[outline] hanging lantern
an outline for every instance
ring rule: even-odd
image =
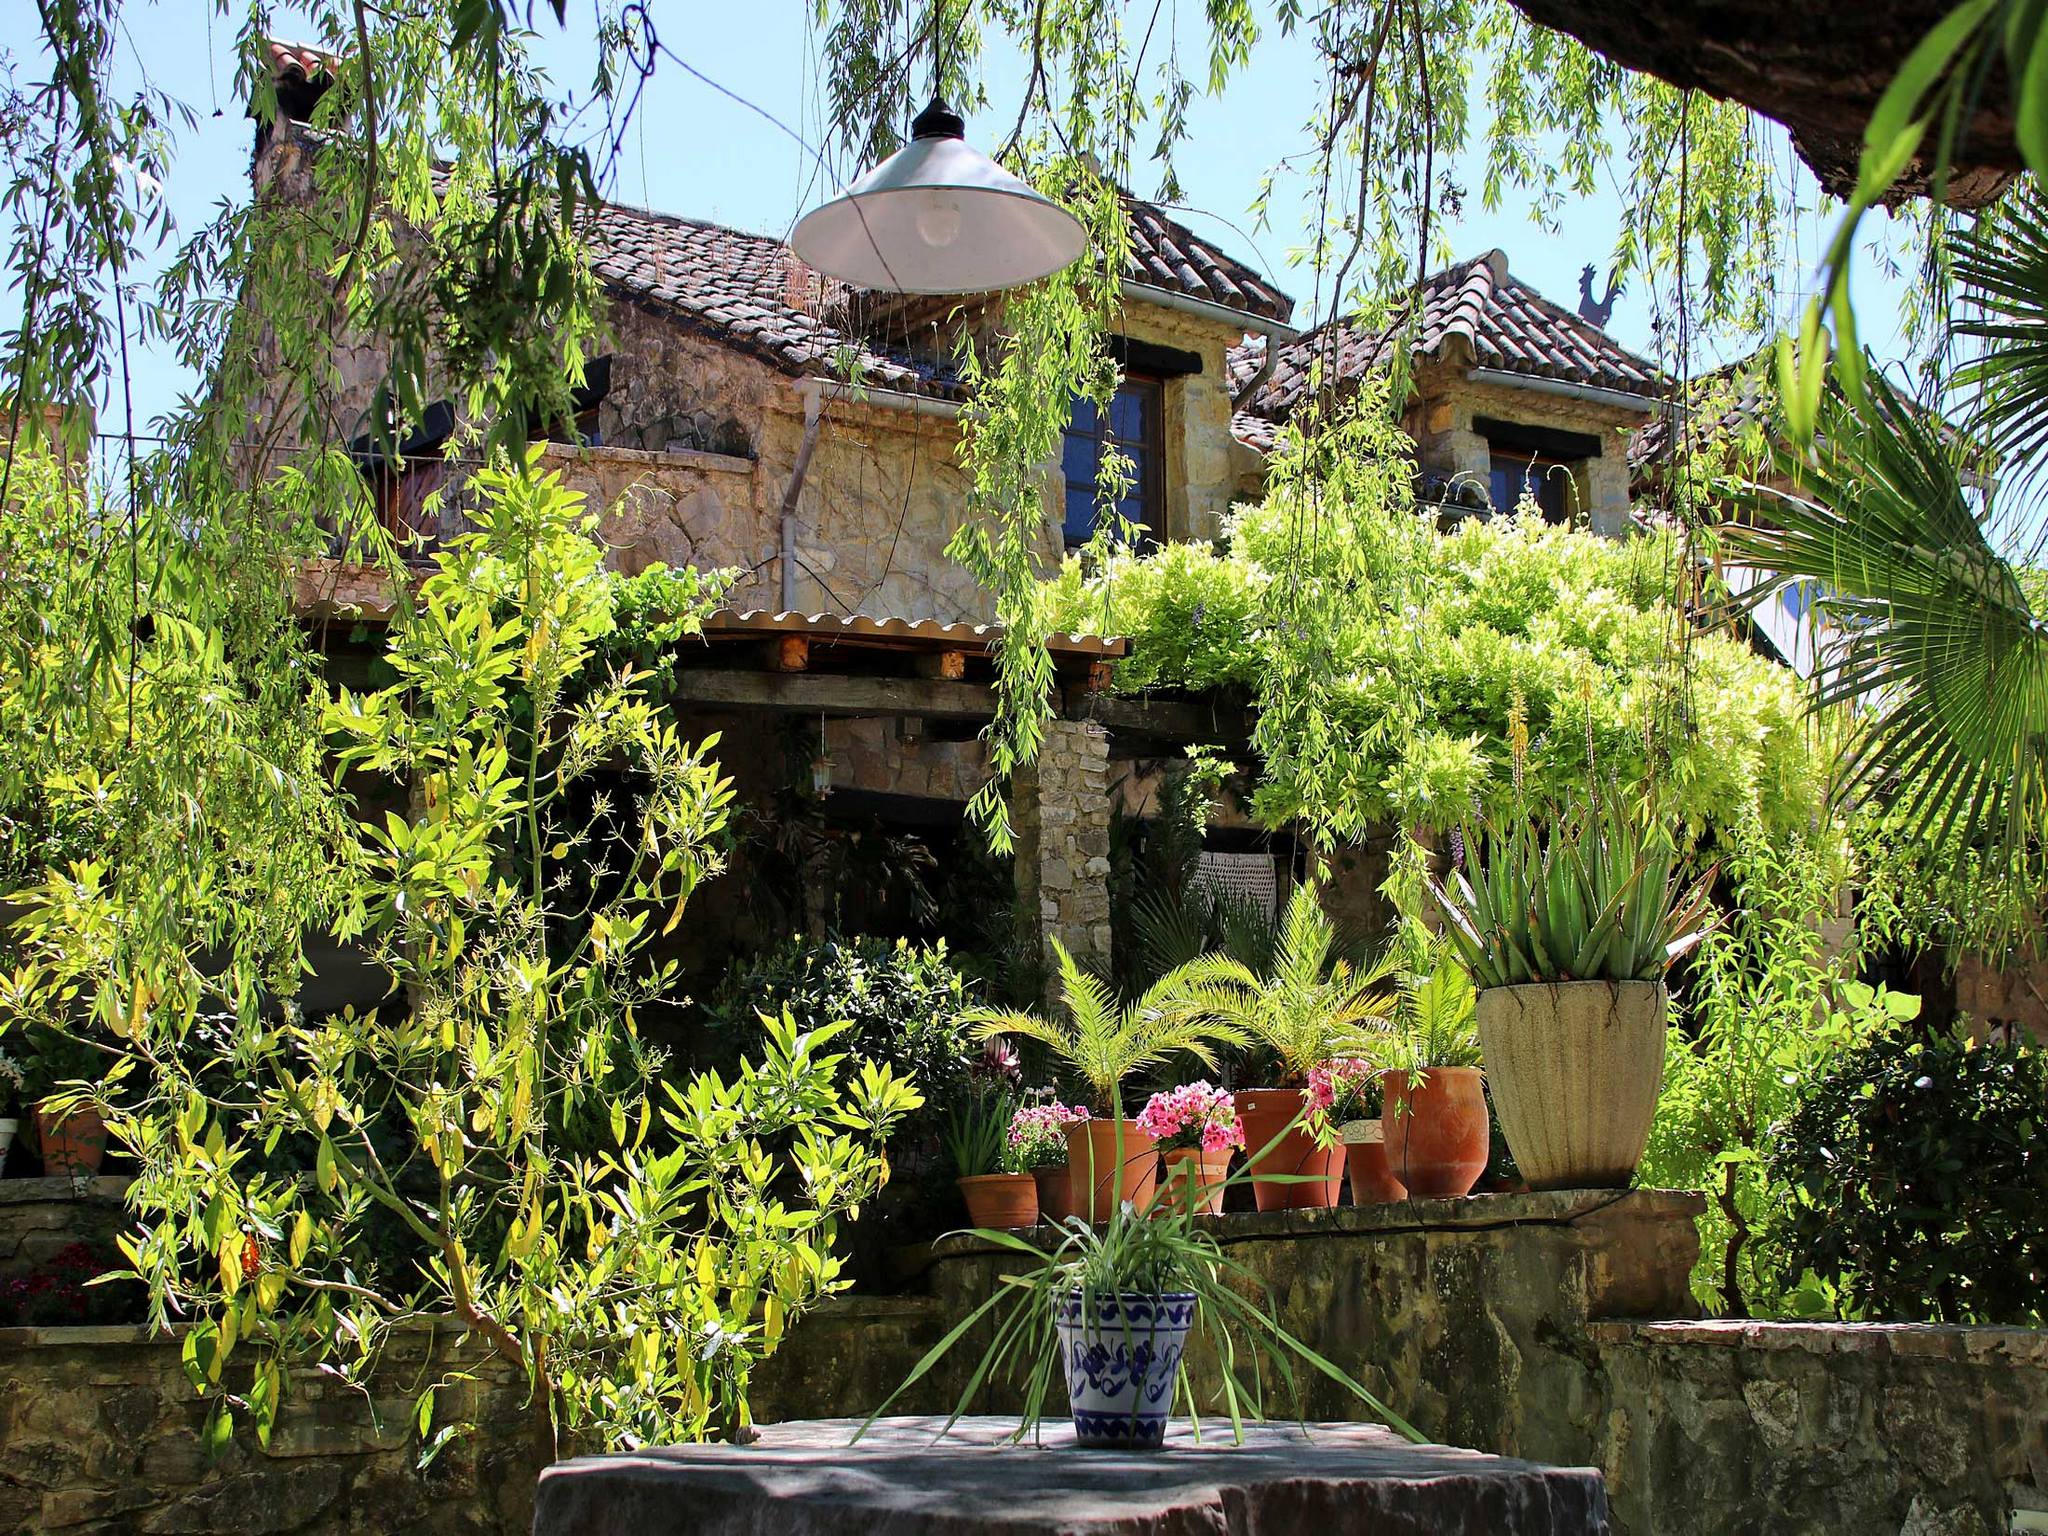
[[[964,142],[964,120],[936,95],[912,125],[912,141],[839,196],[801,217],[791,234],[791,247],[808,266],[860,288],[910,294],[961,294],[990,292],[1020,286],[1059,270],[1079,258],[1087,246],[1084,228],[1073,215]]]

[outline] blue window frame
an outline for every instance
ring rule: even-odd
[[[1131,483],[1117,505],[1122,516],[1148,537],[1156,538],[1161,530],[1163,502],[1163,387],[1160,379],[1135,375],[1124,378],[1106,413],[1085,397],[1077,398],[1064,440],[1062,461],[1065,486],[1064,537],[1070,547],[1087,543],[1098,525],[1097,478],[1105,452],[1113,446],[1129,461],[1133,472]]]

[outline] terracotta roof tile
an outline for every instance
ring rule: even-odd
[[[1472,365],[1654,397],[1663,395],[1669,384],[1652,364],[1621,347],[1600,329],[1550,301],[1508,272],[1505,255],[1497,250],[1434,274],[1422,286],[1422,311],[1412,346],[1417,359],[1439,359],[1456,345]],[[1351,321],[1328,322],[1279,347],[1272,371],[1240,413],[1272,423],[1284,421],[1308,392],[1311,364],[1323,359],[1326,378],[1341,384],[1386,366],[1408,316],[1402,314],[1384,328],[1369,331]],[[1233,389],[1243,390],[1264,362],[1264,339],[1252,339],[1233,351],[1230,361]],[[1257,428],[1245,427],[1237,435],[1259,447]]]
[[[948,367],[860,333],[854,322],[868,298],[806,268],[782,240],[620,204],[602,204],[589,213],[587,228],[596,272],[617,293],[658,305],[717,338],[797,375],[835,371],[842,356],[852,358],[870,384],[891,389],[957,398],[962,385]],[[1257,318],[1285,321],[1293,302],[1244,264],[1220,252],[1154,206],[1132,199],[1130,281],[1210,302]]]

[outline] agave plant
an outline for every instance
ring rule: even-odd
[[[1316,886],[1305,884],[1295,889],[1283,913],[1269,971],[1264,974],[1229,954],[1206,955],[1180,969],[1182,988],[1171,1005],[1204,1017],[1234,1037],[1263,1045],[1278,1058],[1283,1079],[1304,1081],[1311,1070],[1338,1058],[1376,1055],[1395,1003],[1391,967],[1382,960],[1360,967],[1338,952],[1336,929],[1321,907]]]
[[[1426,883],[1433,902],[1446,921],[1446,936],[1480,988],[1578,980],[1655,980],[1703,939],[1712,926],[1711,869],[1681,889],[1682,862],[1669,829],[1657,817],[1619,812],[1609,797],[1595,793],[1585,804],[1559,817],[1546,840],[1530,819],[1464,838],[1469,868]]]
[[[961,1018],[979,1039],[1012,1036],[1039,1042],[1087,1084],[1098,1110],[1113,1115],[1122,1113],[1122,1085],[1132,1074],[1163,1065],[1177,1055],[1189,1055],[1211,1068],[1215,1067],[1214,1045],[1241,1043],[1242,1037],[1226,1023],[1209,1019],[1184,1004],[1190,983],[1185,966],[1159,979],[1133,1002],[1119,1007],[1108,984],[1082,969],[1057,938],[1053,938],[1064,1017],[1051,1018],[1021,1010],[979,1006],[965,1011]]]

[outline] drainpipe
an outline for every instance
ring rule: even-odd
[[[780,609],[784,612],[796,611],[796,574],[797,558],[796,511],[805,478],[819,435],[823,419],[822,399],[818,391],[805,392],[805,429],[780,506],[779,527]]]

